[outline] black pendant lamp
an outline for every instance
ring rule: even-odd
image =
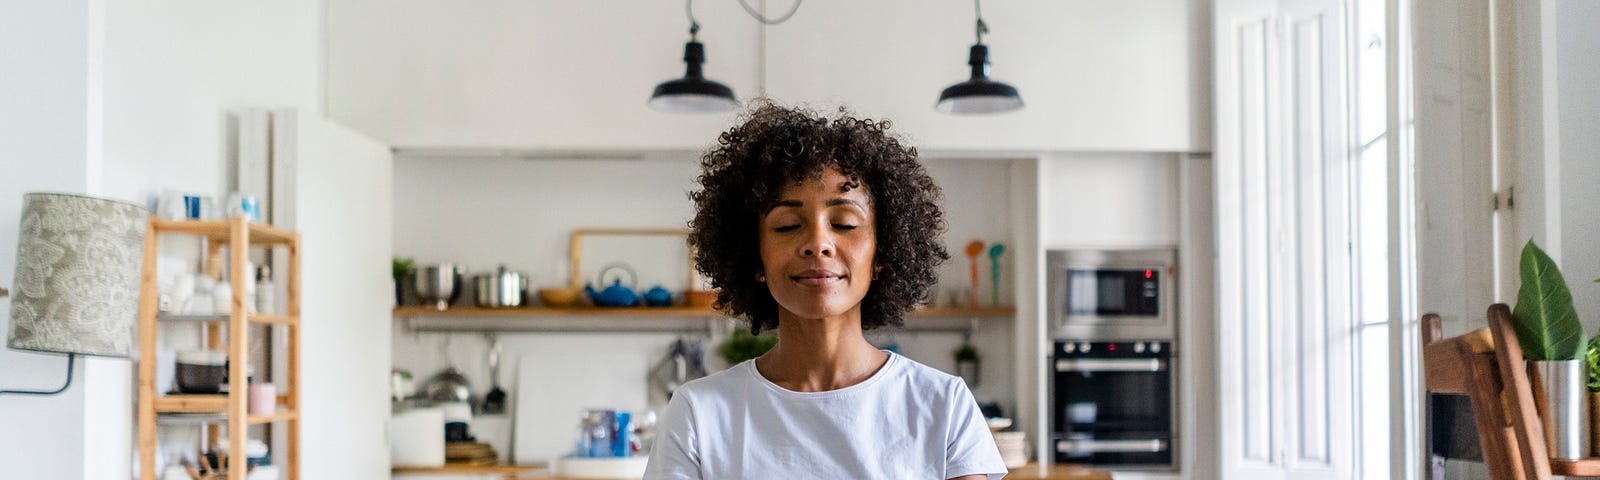
[[[971,68],[971,76],[969,80],[951,86],[943,90],[935,107],[938,112],[950,114],[993,114],[1010,112],[1023,108],[1023,103],[1016,88],[1004,83],[991,80],[988,75],[988,47],[982,43],[982,35],[988,32],[987,26],[981,17],[981,8],[975,0],[975,7],[978,11],[976,24],[977,42],[970,48],[968,64]]]
[[[692,13],[692,3],[686,2],[686,6],[689,10],[691,39],[686,43],[684,58],[687,68],[684,77],[667,81],[656,86],[648,103],[650,107],[658,111],[676,113],[710,113],[731,111],[738,108],[739,104],[730,88],[724,84],[704,78],[702,68],[705,58],[704,47],[697,39],[699,25],[694,19]]]

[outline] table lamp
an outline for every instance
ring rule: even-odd
[[[26,391],[0,390],[0,394],[52,395],[65,391],[71,384],[74,357],[79,354],[112,357],[129,357],[133,343],[133,327],[140,305],[140,278],[149,213],[145,208],[131,203],[63,193],[25,193],[20,224],[7,344],[12,349],[69,354],[66,384],[54,391]]]

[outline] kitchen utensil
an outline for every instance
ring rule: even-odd
[[[601,269],[597,279],[603,286],[606,274],[613,270],[619,270],[628,275],[629,279],[628,286],[623,286],[621,278],[614,279],[612,285],[601,291],[596,291],[592,284],[586,286],[585,290],[595,305],[602,307],[630,307],[639,305],[639,298],[633,289],[637,282],[637,274],[628,264],[620,262],[616,262],[608,265]]]
[[[977,257],[984,251],[984,242],[975,240],[969,243],[966,247],[965,252],[970,264],[970,279],[971,283],[970,296],[970,307],[978,307],[978,284],[979,272],[977,261]]]
[[[713,307],[716,297],[715,292],[707,290],[690,290],[685,293],[685,304],[692,307]]]
[[[576,305],[579,300],[582,290],[576,288],[564,287],[550,287],[548,288],[540,288],[537,293],[541,301],[545,306],[555,308],[561,308],[570,307]]]
[[[434,264],[416,267],[413,284],[420,300],[426,305],[431,305],[440,310],[445,310],[458,297],[465,267],[448,263]]]
[[[177,354],[176,367],[177,384],[180,392],[187,393],[210,394],[218,393],[226,373],[226,355],[223,351],[211,350],[198,350],[196,351],[182,351]]]
[[[988,254],[991,264],[991,280],[992,306],[996,307],[1000,306],[1000,296],[999,292],[1000,278],[1001,273],[999,259],[1005,250],[1005,246],[999,243],[995,243],[988,249]]]
[[[677,339],[669,348],[668,354],[652,367],[648,380],[650,397],[652,405],[665,405],[674,391],[684,383],[707,375],[704,363],[703,345],[700,340]]]
[[[524,274],[507,270],[502,264],[495,273],[477,275],[474,279],[477,307],[518,307],[523,305],[528,285],[528,277]]]
[[[490,335],[489,339],[491,344],[489,354],[488,362],[490,373],[491,389],[485,396],[481,409],[483,414],[499,414],[505,411],[506,392],[498,384],[501,350],[501,345],[496,335]]]
[[[423,386],[424,395],[428,400],[438,403],[469,402],[471,398],[469,382],[461,372],[452,366],[431,377]]]
[[[644,302],[647,306],[658,307],[662,307],[671,306],[672,302],[672,293],[658,284],[642,295]]]

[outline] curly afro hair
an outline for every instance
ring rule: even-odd
[[[903,325],[902,315],[927,299],[937,276],[936,267],[950,257],[942,243],[945,221],[940,206],[943,193],[918,160],[917,151],[889,131],[890,121],[856,118],[842,106],[831,120],[803,107],[785,107],[760,98],[741,117],[742,122],[719,136],[717,143],[701,159],[700,189],[689,194],[697,209],[690,226],[689,242],[695,252],[696,270],[706,277],[716,292],[716,309],[749,320],[753,334],[778,327],[779,306],[766,285],[756,279],[763,270],[758,237],[760,216],[776,203],[782,188],[820,177],[831,167],[855,183],[865,185],[876,217],[876,264],[881,267],[861,305],[863,330]]]

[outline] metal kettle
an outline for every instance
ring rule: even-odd
[[[639,295],[631,288],[637,281],[637,275],[629,265],[620,262],[609,264],[600,271],[598,278],[603,285],[606,273],[619,268],[629,276],[629,286],[624,286],[620,278],[614,279],[611,286],[607,287],[602,291],[597,291],[592,284],[586,285],[585,290],[593,303],[600,307],[630,307],[639,305],[640,301]]]

